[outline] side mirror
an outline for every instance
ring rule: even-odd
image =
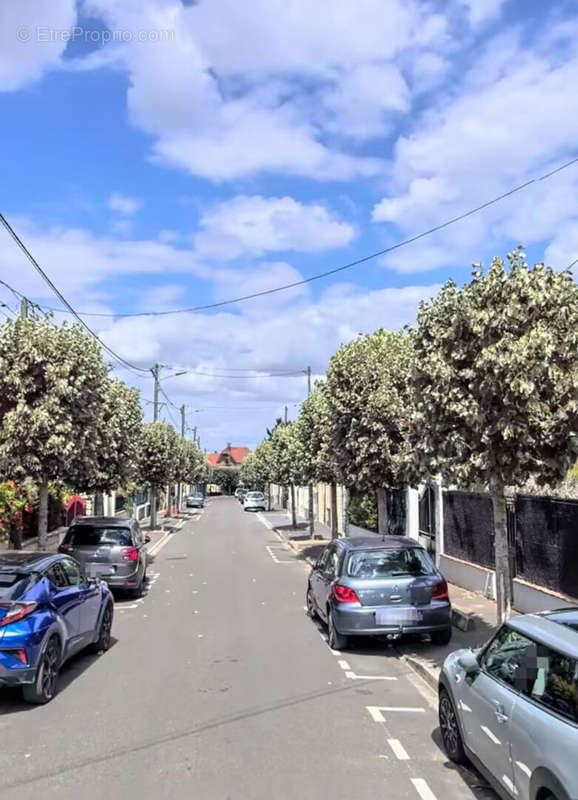
[[[100,584],[100,579],[96,577],[90,576],[85,576],[85,581],[87,585],[94,586]]]
[[[474,651],[470,650],[462,654],[458,659],[458,664],[464,671],[467,677],[474,677],[480,672],[480,666],[477,654]]]
[[[150,535],[145,535],[145,539],[144,540],[145,544],[146,544],[150,543],[151,539]]]

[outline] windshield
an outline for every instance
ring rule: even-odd
[[[0,601],[5,600],[13,600],[19,598],[34,582],[34,576],[28,573],[19,573],[15,571],[13,572],[0,572]]]
[[[108,527],[87,525],[77,525],[70,528],[65,538],[64,543],[75,546],[86,546],[109,545],[132,546],[132,538],[130,529],[119,527]]]
[[[371,579],[408,576],[415,577],[435,574],[435,568],[424,549],[417,548],[391,549],[375,549],[355,551],[350,554],[346,566],[346,575],[360,579]]]

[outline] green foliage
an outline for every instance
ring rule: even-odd
[[[178,447],[178,459],[176,477],[177,480],[187,483],[192,484],[202,483],[206,481],[209,472],[205,457],[194,442],[186,439],[180,439]]]
[[[151,422],[143,425],[138,450],[138,479],[151,485],[159,487],[176,480],[178,472],[182,466],[180,445],[182,440],[171,425],[165,422]]]
[[[248,488],[259,490],[264,490],[267,480],[267,474],[262,472],[259,458],[255,452],[250,452],[240,465],[239,478],[239,483]]]
[[[304,460],[301,444],[297,434],[297,422],[282,423],[277,424],[271,433],[270,444],[270,481],[283,486],[304,482],[303,466]]]
[[[349,501],[347,507],[347,516],[349,523],[364,528],[368,530],[377,532],[378,526],[378,520],[377,503],[375,493],[370,493],[362,492],[354,489],[350,491]]]
[[[421,470],[441,473],[449,480],[465,486],[473,484],[519,486],[531,479],[551,485],[560,482],[575,458],[571,445],[578,426],[578,288],[569,272],[556,272],[540,263],[529,269],[519,248],[508,256],[511,269],[507,272],[501,259],[495,258],[485,275],[476,267],[472,281],[459,290],[450,280],[433,301],[421,305],[415,337],[416,361],[415,377],[417,404],[415,426],[422,446],[416,449]]]
[[[233,493],[238,485],[240,468],[238,467],[215,467],[211,469],[209,481],[219,486],[223,490],[229,494]]]
[[[325,382],[317,381],[313,390],[304,401],[301,406],[296,428],[296,434],[303,458],[302,466],[303,478],[306,483],[320,482],[333,483],[336,479],[336,468],[329,436],[330,424],[330,413]]]
[[[371,491],[385,487],[398,488],[408,483],[410,477],[412,461],[409,434],[414,405],[411,378],[413,355],[412,341],[408,334],[381,329],[373,334],[360,336],[350,343],[342,345],[330,361],[325,392],[328,408],[327,447],[334,461],[337,478],[346,485],[364,491]]]

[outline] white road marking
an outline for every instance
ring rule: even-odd
[[[347,679],[355,679],[355,673],[351,671],[347,671],[345,674]]]
[[[338,663],[340,667],[344,670],[351,670],[351,668],[346,660],[339,660]]]
[[[293,563],[292,561],[288,560],[282,560],[278,559],[276,555],[273,551],[271,547],[272,546],[266,545],[265,547],[273,561],[277,564],[282,564]]]
[[[387,707],[367,706],[366,708],[374,721],[382,723],[386,721],[382,712],[392,712],[415,713],[425,713],[425,709],[420,707]]]
[[[412,778],[411,781],[420,796],[424,800],[437,800],[435,795],[425,780],[421,778]]]
[[[438,698],[436,693],[429,684],[427,684],[423,678],[416,673],[412,672],[406,676],[410,683],[417,689],[428,704],[436,712],[438,708]]]
[[[155,555],[159,552],[169,539],[170,533],[166,531],[161,537],[148,551],[148,555]]]
[[[134,604],[119,606],[121,607],[117,606],[117,608],[118,610],[123,611],[129,609],[137,608],[138,607],[137,603],[134,603]]]
[[[492,742],[496,744],[501,745],[501,740],[499,740],[491,730],[485,726],[480,726],[482,731],[483,731]]]
[[[397,759],[400,760],[409,760],[409,756],[407,752],[401,743],[398,739],[387,739],[388,743]]]
[[[362,680],[369,681],[373,680],[394,681],[398,680],[398,677],[388,676],[364,675],[358,675],[353,672],[348,672],[346,677],[356,680]]]

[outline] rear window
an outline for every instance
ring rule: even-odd
[[[250,492],[245,496],[249,499],[263,499],[264,497],[263,493],[257,492]]]
[[[361,550],[350,553],[346,566],[345,573],[350,577],[361,579],[375,579],[392,577],[414,577],[431,575],[435,573],[435,568],[426,552],[420,548],[390,549],[379,549]]]
[[[33,575],[14,572],[0,572],[0,601],[5,600],[11,600],[19,598],[25,591],[33,585],[35,579]]]
[[[65,543],[74,546],[88,546],[109,545],[132,546],[132,537],[130,529],[118,527],[105,527],[89,525],[76,525],[70,528],[65,538]]]

